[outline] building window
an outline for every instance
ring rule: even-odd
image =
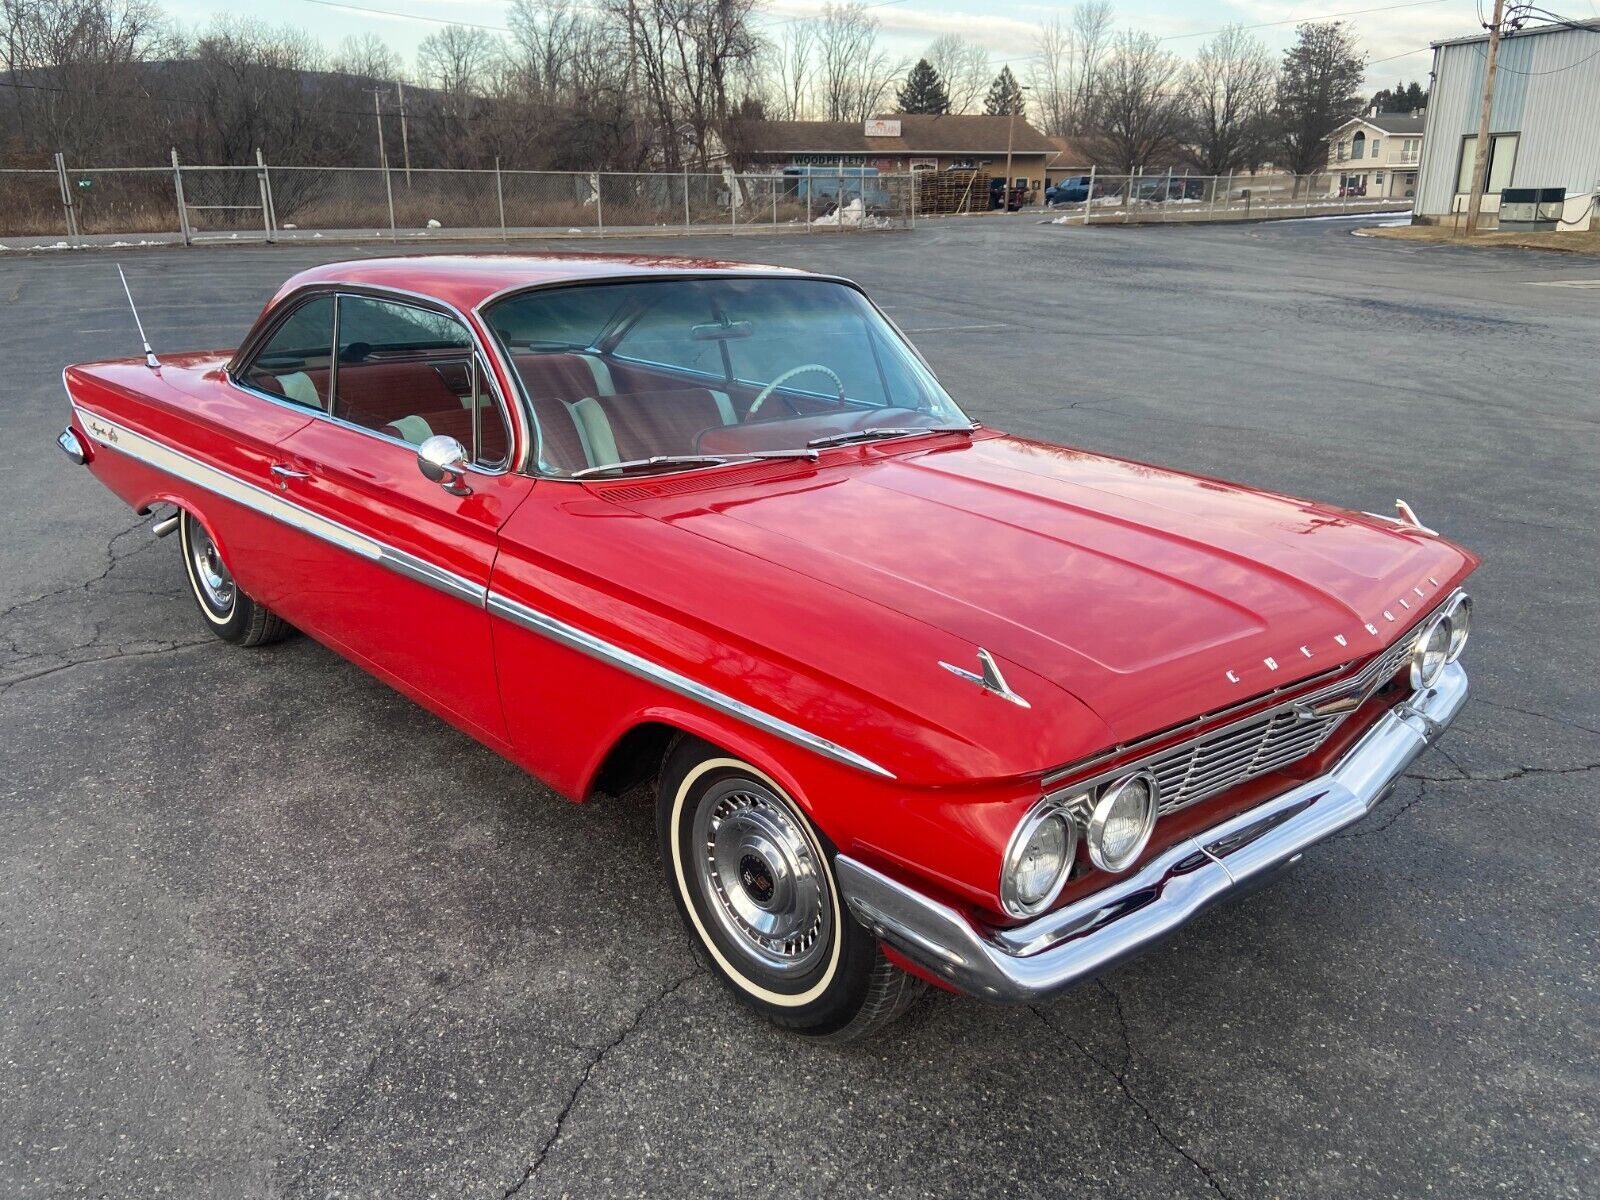
[[[1496,195],[1511,184],[1515,159],[1519,141],[1519,133],[1491,134],[1485,189],[1485,195]],[[1471,193],[1477,139],[1476,135],[1463,136],[1458,166],[1457,194]]]
[[[1371,140],[1370,151],[1370,158],[1377,159],[1380,155],[1381,143],[1381,139],[1376,137]]]
[[[1360,160],[1364,157],[1365,135],[1363,131],[1357,131],[1352,139],[1351,146],[1351,160]]]
[[[1402,142],[1401,161],[1409,164],[1419,162],[1420,139],[1408,138]]]
[[[1384,183],[1384,172],[1377,172],[1374,176],[1374,180],[1375,186],[1381,189]]]

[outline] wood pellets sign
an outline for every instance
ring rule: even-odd
[[[866,137],[874,137],[897,138],[901,137],[901,124],[900,120],[874,119],[865,121],[864,126],[864,133]]]

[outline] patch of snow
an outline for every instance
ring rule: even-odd
[[[857,196],[843,206],[830,213],[815,218],[810,222],[813,226],[836,227],[843,226],[869,228],[887,228],[889,223],[886,218],[867,216],[862,200]]]
[[[291,223],[284,223],[280,228],[287,230],[295,230],[298,228],[297,224]]]
[[[583,230],[577,227],[571,227],[566,231],[570,234],[578,234],[583,232]]]
[[[431,218],[426,221],[426,227],[430,229],[438,229],[442,227],[441,222]]]
[[[313,238],[322,238],[323,234],[320,232],[314,232],[312,235]]]

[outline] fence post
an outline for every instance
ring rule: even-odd
[[[499,155],[495,159],[495,177],[499,220],[503,243],[508,244],[508,239],[504,205],[502,176]]]
[[[266,168],[261,148],[257,147],[255,153],[258,170],[258,185],[261,201],[266,242],[272,245],[275,241],[275,220],[273,214]]]
[[[1086,196],[1083,223],[1086,227],[1091,221],[1097,172],[1097,164],[1092,164]]]
[[[63,206],[66,229],[69,238],[74,244],[79,241],[79,233],[75,210],[75,203],[69,183],[62,153],[57,151],[55,157],[58,185]]]
[[[604,236],[603,205],[601,190],[602,175],[598,171],[591,174],[590,178],[594,189],[597,220],[597,230],[600,235]]]
[[[685,162],[682,173],[684,222],[686,233],[692,226],[690,209],[689,176]]]
[[[180,221],[180,230],[185,246],[191,246],[193,242],[191,227],[189,223],[180,165],[176,149],[172,147],[171,156],[176,199]]]
[[[1309,217],[1311,206],[1311,181],[1309,176],[1306,181],[1305,192],[1305,197],[1304,214]]]
[[[1231,197],[1233,173],[1230,169],[1227,178],[1224,205],[1225,209],[1231,209]]]
[[[737,220],[735,203],[736,197],[735,180],[725,173],[723,177],[727,185],[729,198],[730,220],[730,229],[737,229]]]
[[[393,198],[391,173],[385,160],[379,169],[383,170],[392,242],[397,242],[397,231]]]
[[[769,180],[769,189],[772,201],[772,224],[775,232],[778,226],[778,192],[775,181]]]

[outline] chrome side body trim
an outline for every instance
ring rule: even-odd
[[[250,484],[109,419],[74,405],[74,412],[95,442],[381,565],[401,575],[438,590],[624,670],[835,761],[892,780],[895,775],[874,762],[828,740],[500,594],[430,562],[302,508],[270,490]]]
[[[835,866],[841,890],[853,913],[875,934],[909,958],[970,994],[1000,1001],[1030,1002],[1079,983],[1168,936],[1206,909],[1298,860],[1304,850],[1366,816],[1429,745],[1438,739],[1466,702],[1469,680],[1459,664],[1451,664],[1435,687],[1414,695],[1382,716],[1328,772],[1166,850],[1132,875],[1027,924],[1011,929],[981,929],[955,910],[846,855],[838,856]]]
[[[896,778],[889,770],[858,754],[689,678],[523,604],[491,591],[487,602],[488,610],[497,616],[691,699],[830,759],[887,779]]]

